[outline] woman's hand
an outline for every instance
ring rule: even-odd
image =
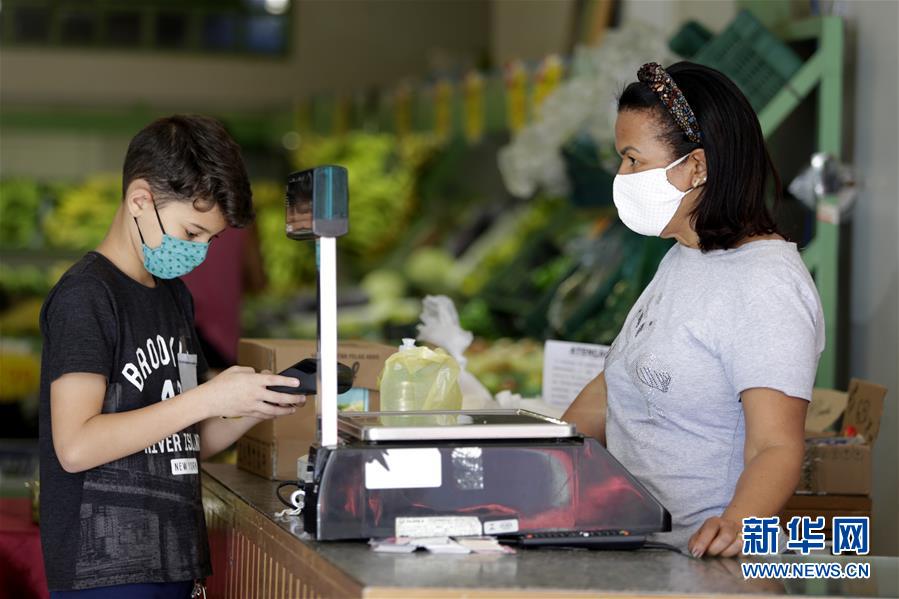
[[[742,543],[741,531],[742,527],[740,523],[724,517],[713,517],[706,520],[700,528],[693,535],[688,543],[688,548],[694,557],[712,556],[733,557],[741,553]]]
[[[298,379],[267,373],[257,373],[250,367],[232,366],[195,390],[201,392],[209,410],[209,417],[222,416],[231,418],[242,417],[250,417],[260,419],[267,419],[294,413],[297,405],[305,404],[305,396],[280,393],[268,390],[266,386],[284,386],[297,387],[299,383]]]

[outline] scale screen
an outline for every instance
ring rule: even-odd
[[[486,411],[379,412],[340,413],[338,417],[338,429],[345,437],[367,441],[397,441],[438,440],[570,438],[576,435],[575,425],[524,410],[490,410]]]

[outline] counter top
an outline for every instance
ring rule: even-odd
[[[426,589],[429,596],[449,597],[485,593],[491,596],[543,596],[612,594],[631,596],[668,595],[775,595],[899,597],[899,557],[776,556],[766,561],[864,563],[870,564],[870,579],[743,580],[740,561],[733,559],[696,559],[665,550],[645,550],[625,552],[551,549],[520,550],[514,555],[437,555],[420,552],[409,554],[386,554],[373,552],[365,542],[316,542],[304,533],[299,517],[283,519],[273,515],[284,508],[275,495],[276,483],[224,464],[204,464],[204,473],[282,529],[365,590],[367,596],[390,596],[417,589]]]

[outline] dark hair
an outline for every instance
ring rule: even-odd
[[[210,117],[195,115],[174,115],[151,122],[130,141],[123,167],[123,198],[132,181],[142,178],[146,180],[154,193],[158,207],[169,201],[192,201],[195,208],[205,212],[217,205],[230,226],[243,227],[254,219],[251,188],[239,147],[220,122]]]
[[[682,92],[695,115],[701,132],[702,144],[691,142],[647,83],[633,82],[627,86],[618,101],[618,110],[652,110],[660,127],[658,139],[669,147],[672,161],[700,147],[706,153],[707,179],[691,216],[701,250],[729,249],[746,237],[780,232],[766,202],[770,173],[772,182],[775,205],[779,204],[783,196],[782,183],[768,153],[756,114],[746,98],[731,80],[715,69],[689,62],[679,62],[666,69]]]

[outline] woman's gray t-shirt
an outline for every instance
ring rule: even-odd
[[[653,538],[682,548],[706,518],[720,515],[730,501],[743,468],[744,418],[740,395],[744,390],[757,387],[773,388],[789,396],[810,400],[820,353],[824,346],[824,320],[818,293],[794,243],[777,240],[761,240],[728,250],[700,251],[676,243],[665,256],[655,276],[631,310],[605,361],[608,406],[606,436],[608,449],[631,472],[639,478],[672,514],[673,530]]]

